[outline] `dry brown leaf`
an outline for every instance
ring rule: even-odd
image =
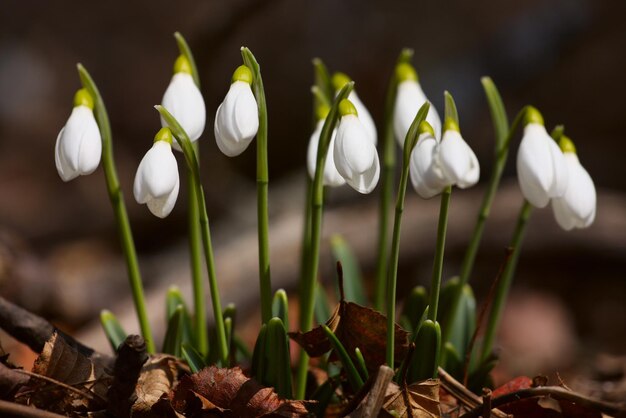
[[[35,362],[32,371],[33,375],[25,391],[25,401],[30,404],[53,412],[64,413],[69,412],[92,411],[100,409],[105,405],[107,389],[112,380],[111,371],[96,361],[90,359],[73,348],[61,337],[56,333],[46,342],[41,353]],[[45,380],[34,375],[46,376]]]
[[[183,377],[178,385],[170,395],[171,406],[178,412],[183,414],[187,417],[200,417],[211,416],[231,418],[256,418],[260,417],[269,418],[293,418],[306,416],[308,412],[304,402],[280,399],[272,388],[263,387],[255,381],[245,376],[239,367],[228,369],[212,366],[192,375]]]
[[[344,346],[349,354],[354,357],[355,348],[359,348],[364,358],[368,369],[371,373],[375,373],[381,365],[385,364],[387,322],[387,318],[379,312],[352,302],[341,301],[329,319],[326,324],[335,334]],[[312,357],[318,357],[331,350],[331,345],[321,326],[319,326],[303,334],[301,331],[288,333],[290,337],[298,343]],[[395,349],[394,358],[398,365],[406,355],[408,348],[408,333],[395,323]]]
[[[137,398],[131,408],[131,417],[150,417],[153,405],[165,394],[169,393],[177,381],[178,369],[178,359],[168,355],[158,354],[150,358],[144,365],[138,380],[135,392]]]
[[[397,384],[389,384],[388,392],[379,417],[422,418],[436,418],[441,417],[439,397],[439,380],[435,379],[430,379],[420,382],[414,383],[401,389]]]

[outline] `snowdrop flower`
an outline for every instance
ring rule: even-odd
[[[357,111],[359,120],[360,120],[373,144],[377,145],[377,130],[373,118],[363,103],[358,96],[354,89],[353,89],[348,96],[348,100],[353,104]],[[349,76],[344,73],[338,72],[332,76],[332,83],[336,94],[348,83],[352,81]]]
[[[319,139],[329,110],[328,106],[322,105],[318,108],[317,115],[319,119],[317,123],[315,131],[311,135],[308,147],[307,156],[307,166],[309,174],[312,180],[315,176]],[[339,173],[335,167],[334,156],[334,147],[336,135],[336,128],[332,134],[326,158],[323,177],[323,184],[326,186],[337,187],[346,183],[345,179]]]
[[[439,194],[447,187],[448,183],[439,164],[439,144],[435,136],[434,130],[428,122],[424,121],[419,124],[419,134],[417,142],[411,154],[409,166],[411,182],[415,190],[422,198],[427,199]]]
[[[175,204],[179,190],[179,174],[176,159],[172,151],[172,143],[173,137],[169,128],[165,127],[157,133],[152,147],[145,155],[140,163],[135,177],[133,190],[136,201],[141,204],[146,204],[151,212],[157,217],[164,218],[171,212]]]
[[[408,131],[419,109],[427,100],[426,96],[423,91],[419,83],[417,74],[412,66],[407,63],[402,63],[396,67],[396,78],[398,82],[398,86],[393,117],[393,123],[395,135],[400,147],[402,148]],[[435,133],[435,138],[441,138],[441,120],[435,108],[431,104],[426,120],[431,126]]]
[[[557,222],[563,229],[568,230],[575,228],[586,228],[594,221],[596,210],[596,191],[593,181],[588,173],[580,163],[573,142],[568,138],[564,136],[559,141],[560,147],[564,154],[565,162],[569,174],[569,180],[567,188],[563,196],[552,199],[552,208]]]
[[[480,173],[480,167],[476,155],[462,137],[457,123],[452,118],[446,118],[443,136],[439,148],[439,160],[443,176],[449,185],[455,185],[462,189],[475,185],[478,181]]]
[[[370,193],[375,187],[378,181],[380,173],[380,167],[376,147],[371,141],[366,129],[359,119],[355,106],[349,100],[345,99],[339,103],[339,111],[341,116],[335,140],[333,158],[337,170],[350,186],[361,193]]]
[[[74,107],[70,116],[65,125],[58,134],[55,147],[55,161],[57,170],[62,180],[66,182],[71,180],[80,175],[86,175],[95,171],[101,159],[102,147],[101,135],[93,113],[94,104],[93,99],[86,89],[79,89],[75,95],[74,100]]]
[[[247,66],[243,65],[236,69],[232,77],[232,83],[226,97],[217,110],[214,127],[214,131],[218,147],[225,155],[232,157],[241,154],[248,146],[257,133],[259,125],[259,118],[257,102],[251,88],[253,77],[251,70]]]
[[[178,121],[187,134],[192,142],[196,141],[202,134],[205,128],[206,116],[205,104],[201,93],[194,81],[191,72],[191,66],[188,60],[184,55],[180,55],[177,59],[174,66],[174,74],[167,89],[164,94],[162,101],[162,106],[168,110]],[[161,116],[161,127],[168,127],[167,122]],[[177,142],[171,143],[175,150],[181,150]]]
[[[561,197],[566,193],[568,182],[568,168],[563,154],[558,146],[545,129],[542,116],[538,110],[530,107],[526,114],[524,133],[517,155],[517,170],[519,185],[524,196],[534,207],[543,208],[548,204],[551,198]]]

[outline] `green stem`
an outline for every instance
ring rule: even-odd
[[[228,348],[221,305],[215,270],[215,265],[211,240],[210,231],[205,198],[202,186],[200,180],[199,167],[195,152],[187,134],[174,117],[161,105],[154,106],[167,123],[180,146],[183,151],[187,165],[195,181],[194,183],[199,213],[199,217],[201,236],[203,244],[204,254],[207,267],[216,331],[218,342],[218,355],[223,365],[228,365]]]
[[[270,266],[269,241],[268,187],[269,178],[268,173],[268,153],[267,149],[268,125],[267,110],[262,78],[259,65],[251,51],[247,48],[242,48],[241,52],[244,63],[253,73],[253,82],[252,86],[257,102],[259,117],[259,127],[257,135],[257,207],[260,287],[262,322],[266,323],[272,318],[271,309],[272,300]]]
[[[134,242],[122,191],[119,182],[113,154],[112,135],[108,115],[102,98],[96,85],[86,69],[82,65],[77,64],[78,71],[83,87],[87,89],[95,102],[95,113],[102,139],[102,161],[109,197],[112,204],[125,259],[135,307],[137,312],[141,332],[146,342],[148,352],[155,353],[155,346],[148,318],[141,276]]]
[[[387,336],[386,357],[387,365],[393,369],[394,366],[395,324],[395,308],[396,294],[397,272],[399,259],[400,239],[401,223],[405,197],[409,174],[410,154],[417,141],[419,124],[425,119],[431,105],[427,101],[419,110],[408,131],[404,143],[402,172],[397,196],[393,231],[387,284],[386,291],[387,300],[386,304],[387,314]]]
[[[494,168],[491,174],[487,191],[484,196],[471,239],[465,254],[462,264],[460,278],[460,283],[453,295],[449,313],[447,317],[451,320],[456,317],[456,313],[459,308],[463,286],[469,281],[485,226],[493,202],[507,161],[509,146],[513,137],[517,131],[528,107],[524,107],[518,112],[509,130],[505,115],[503,120],[502,116],[498,117],[496,112],[492,112],[496,135],[496,151]],[[443,324],[443,344],[449,341],[452,328],[449,324]],[[505,123],[507,127],[507,131],[504,137],[500,141],[499,136]]]
[[[188,224],[189,232],[190,264],[192,280],[194,302],[195,332],[195,345],[197,349],[201,354],[206,356],[208,353],[208,340],[206,320],[206,309],[204,299],[204,288],[203,284],[201,258],[201,235],[199,219],[199,210],[197,202],[196,185],[196,179],[188,168],[188,180],[189,184],[188,199]],[[180,54],[184,55],[187,59],[191,67],[191,75],[198,89],[200,88],[200,79],[194,57],[185,39],[179,32],[175,32],[174,36],[178,46]],[[199,165],[199,141],[193,143],[194,152]]]
[[[428,318],[434,322],[436,321],[441,283],[445,244],[448,216],[448,212],[451,195],[451,186],[447,186],[441,194],[440,210],[437,233],[437,239],[435,256],[433,266],[430,294],[430,301],[429,305]]]
[[[316,170],[311,191],[310,202],[311,223],[309,252],[307,269],[300,287],[300,330],[304,332],[310,330],[313,320],[314,308],[315,285],[318,272],[318,267],[321,233],[324,189],[323,182],[323,175],[326,159],[331,137],[339,118],[338,107],[341,100],[347,98],[355,83],[351,82],[345,85],[337,95],[326,119],[319,140],[316,164]],[[305,351],[301,349],[296,378],[296,399],[303,399],[306,391],[306,379],[308,368],[308,357]]]
[[[491,307],[487,326],[483,341],[481,357],[483,361],[488,358],[491,354],[496,332],[500,321],[505,302],[509,292],[516,267],[518,261],[525,232],[533,207],[528,201],[524,201],[518,217],[517,224],[509,246],[514,250],[505,267],[501,278],[497,285],[495,296]]]

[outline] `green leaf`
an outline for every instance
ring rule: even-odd
[[[357,346],[355,349],[355,353],[356,365],[361,376],[364,381],[368,379],[369,375],[365,361],[360,349]]]
[[[562,125],[557,125],[551,132],[551,137],[558,143],[561,138],[564,134],[564,126]]]
[[[259,381],[261,380],[266,368],[264,350],[265,352],[265,343],[267,332],[267,324],[263,324],[261,328],[257,337],[253,351],[251,369],[251,373],[254,378]]]
[[[200,81],[198,72],[195,60],[191,51],[185,39],[180,32],[175,32],[174,34],[180,53],[186,57],[190,64],[192,72],[192,77],[197,87],[200,88]]]
[[[490,77],[482,77],[481,81],[487,100],[490,110],[496,141],[496,153],[500,150],[509,132],[509,125],[505,107],[498,90]]]
[[[342,236],[336,234],[331,237],[331,247],[335,260],[341,262],[343,270],[343,283],[345,296],[346,300],[354,302],[364,306],[368,306],[368,303],[363,286],[363,280],[361,270],[357,259],[349,245]]]
[[[322,325],[322,329],[323,329],[332,346],[337,353],[345,371],[350,385],[355,392],[356,392],[363,386],[364,382],[347,352],[344,346],[330,329],[327,325]]]
[[[179,306],[182,306],[183,310],[183,315],[182,342],[187,343],[192,341],[193,334],[192,327],[192,320],[183,296],[180,290],[177,286],[171,286],[168,290],[166,296],[166,309],[167,321],[169,321],[176,311]]]
[[[403,162],[404,160],[403,170],[405,166],[408,171],[409,161],[411,153],[417,141],[418,137],[418,129],[421,122],[425,120],[427,115],[430,108],[430,102],[425,102],[420,108],[417,113],[406,135],[403,150]]]
[[[315,302],[314,306],[315,318],[318,324],[325,323],[331,316],[331,311],[330,306],[326,292],[323,286],[318,282],[316,282],[315,287]]]
[[[284,325],[287,327],[289,326],[288,307],[288,297],[286,291],[283,289],[278,289],[274,295],[272,306],[272,313],[273,317],[277,317],[281,319]]]
[[[447,91],[445,91],[444,94],[445,109],[444,113],[445,115],[445,119],[449,118],[453,120],[459,126],[459,120],[458,113],[455,102],[451,94]]]
[[[314,58],[312,62],[314,69],[314,77],[315,85],[319,90],[324,100],[323,104],[329,105],[333,102],[334,94],[333,88],[330,75],[326,66],[320,58]]]
[[[329,378],[321,385],[315,390],[311,396],[311,400],[317,401],[311,405],[310,412],[314,414],[314,416],[318,417],[322,417],[326,416],[325,412],[332,399],[335,394],[336,389],[336,385],[335,380]]]
[[[265,368],[264,375],[263,384],[274,387],[279,396],[288,399],[292,398],[291,363],[290,359],[289,342],[285,328],[281,319],[277,317],[273,317],[267,324],[267,333],[265,339],[265,355],[267,367]]]
[[[128,334],[124,331],[121,325],[113,313],[107,310],[101,310],[100,317],[101,323],[108,340],[112,347],[114,351],[117,351],[118,347],[124,342]]]
[[[177,357],[181,357],[181,348],[183,329],[183,323],[184,309],[182,305],[178,305],[174,313],[169,320],[161,352],[173,355]]]
[[[442,366],[445,370],[458,380],[461,381],[463,380],[463,360],[461,356],[452,343],[446,342],[443,348],[443,353],[442,357],[446,359]]]
[[[183,343],[181,347],[182,356],[188,364],[192,372],[195,373],[207,367],[207,364],[202,356],[192,345],[187,343]]]
[[[412,359],[408,374],[409,383],[435,377],[437,373],[437,368],[439,361],[439,355],[441,343],[441,332],[439,323],[431,320],[425,320],[417,334],[416,343],[416,350]]]
[[[424,286],[415,286],[409,295],[405,300],[403,305],[401,317],[401,321],[407,321],[409,325],[406,329],[412,331],[415,329],[422,315],[428,304],[428,293]]]

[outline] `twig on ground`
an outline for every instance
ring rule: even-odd
[[[118,355],[114,367],[114,379],[107,393],[108,403],[108,412],[119,418],[125,418],[130,416],[131,407],[136,398],[135,389],[143,364],[148,360],[146,345],[144,338],[138,335],[129,335],[124,342],[118,349]]]
[[[442,367],[438,367],[438,374],[442,387],[456,399],[468,408],[479,409],[479,416],[482,411],[482,399],[470,391],[464,386],[445,371]],[[505,418],[509,416],[503,412],[496,409],[491,409],[491,417],[500,418]]]
[[[44,410],[38,409],[24,405],[14,403],[0,400],[0,416],[7,418],[64,418],[64,416]]]

